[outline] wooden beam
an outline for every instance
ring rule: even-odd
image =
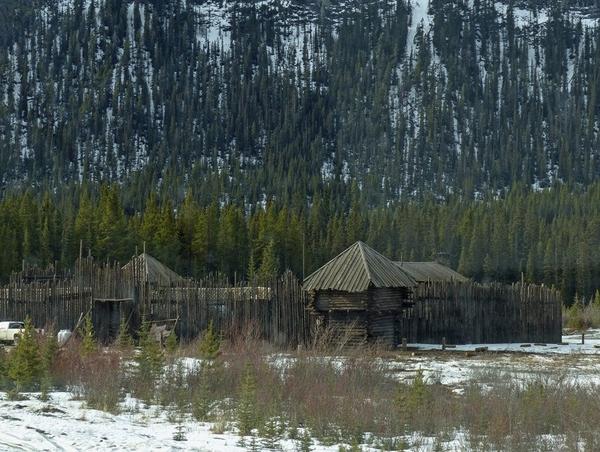
[[[96,302],[124,302],[133,301],[133,298],[118,298],[120,299],[114,298],[94,298],[93,301]]]

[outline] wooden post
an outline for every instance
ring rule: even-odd
[[[402,350],[405,351],[407,350],[407,338],[402,338]]]
[[[442,337],[442,350],[445,350],[446,348],[446,337]]]

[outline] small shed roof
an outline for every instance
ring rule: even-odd
[[[418,282],[437,281],[449,281],[464,282],[469,279],[449,267],[448,267],[437,262],[394,262],[397,266],[410,275]]]
[[[364,243],[359,241],[354,244],[306,278],[303,285],[305,290],[309,291],[316,290],[335,290],[349,292],[361,292],[366,290],[370,287],[383,288],[397,288],[414,287],[417,283],[411,276],[397,266],[389,259]]]
[[[124,270],[135,271],[144,276],[146,280],[152,284],[167,286],[183,280],[183,278],[157,259],[146,253],[142,253],[135,257],[123,267]]]

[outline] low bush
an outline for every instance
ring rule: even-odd
[[[95,352],[86,356],[82,363],[79,376],[79,383],[82,395],[88,407],[108,412],[115,414],[120,412],[120,404],[123,399],[121,362],[119,354],[115,353]]]
[[[83,399],[88,407],[118,413],[125,392],[144,395],[143,401],[159,405],[157,412],[167,410],[174,422],[179,424],[192,416],[201,422],[211,421],[215,431],[235,430],[244,436],[243,442],[247,447],[278,448],[283,437],[295,441],[298,450],[311,450],[315,438],[325,445],[341,444],[347,451],[364,444],[385,450],[396,450],[430,441],[439,450],[459,432],[466,450],[542,450],[550,437],[561,444],[547,443],[547,449],[563,449],[576,444],[587,450],[596,450],[600,442],[597,426],[600,421],[600,388],[594,384],[578,385],[559,375],[518,380],[494,371],[475,378],[460,394],[418,373],[411,382],[397,382],[377,349],[363,348],[332,356],[314,349],[282,355],[266,353],[261,341],[251,333],[243,339],[221,343],[219,356],[209,360],[200,360],[198,366],[189,368],[179,359],[163,360],[161,352],[142,333],[140,347],[135,361],[128,360],[119,347],[97,350],[89,354],[81,353],[81,340],[71,339],[68,347],[61,350],[47,367],[54,386],[68,389]],[[12,358],[0,354],[0,374],[8,374]],[[141,373],[141,369],[150,372],[151,379]]]
[[[115,413],[120,411],[120,403],[123,398],[123,373],[121,352],[116,348],[108,350],[84,351],[81,339],[72,338],[67,346],[58,351],[49,372],[52,383],[58,389],[70,391],[75,397],[84,400],[89,408]]]
[[[569,307],[563,307],[563,326],[571,330],[580,331],[584,331],[590,328],[600,328],[600,292],[597,291],[593,299],[588,302],[587,301],[576,296],[574,303]]]

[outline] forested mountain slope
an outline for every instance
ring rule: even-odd
[[[26,2],[4,1],[0,39],[0,163],[3,186],[32,185],[55,188],[72,181],[117,181],[133,187],[140,200],[157,184],[180,195],[190,185],[207,198],[253,203],[269,196],[304,202],[325,185],[347,187],[355,180],[376,206],[406,196],[463,194],[469,197],[506,188],[518,181],[539,187],[559,181],[589,184],[599,173],[600,37],[597,30],[598,4],[592,1],[537,1],[504,3],[480,0],[359,1],[204,1],[30,0]]]
[[[394,259],[427,260],[442,256],[459,271],[480,280],[514,281],[521,278],[560,286],[568,302],[577,294],[590,299],[600,285],[600,45],[600,4],[598,0],[493,1],[483,0],[392,0],[234,1],[5,0],[0,3],[0,191],[0,280],[27,261],[43,265],[56,261],[68,267],[77,256],[80,242],[98,258],[125,260],[141,245],[181,273],[197,276],[219,271],[236,278],[291,268],[298,275],[313,269],[360,238]]]

